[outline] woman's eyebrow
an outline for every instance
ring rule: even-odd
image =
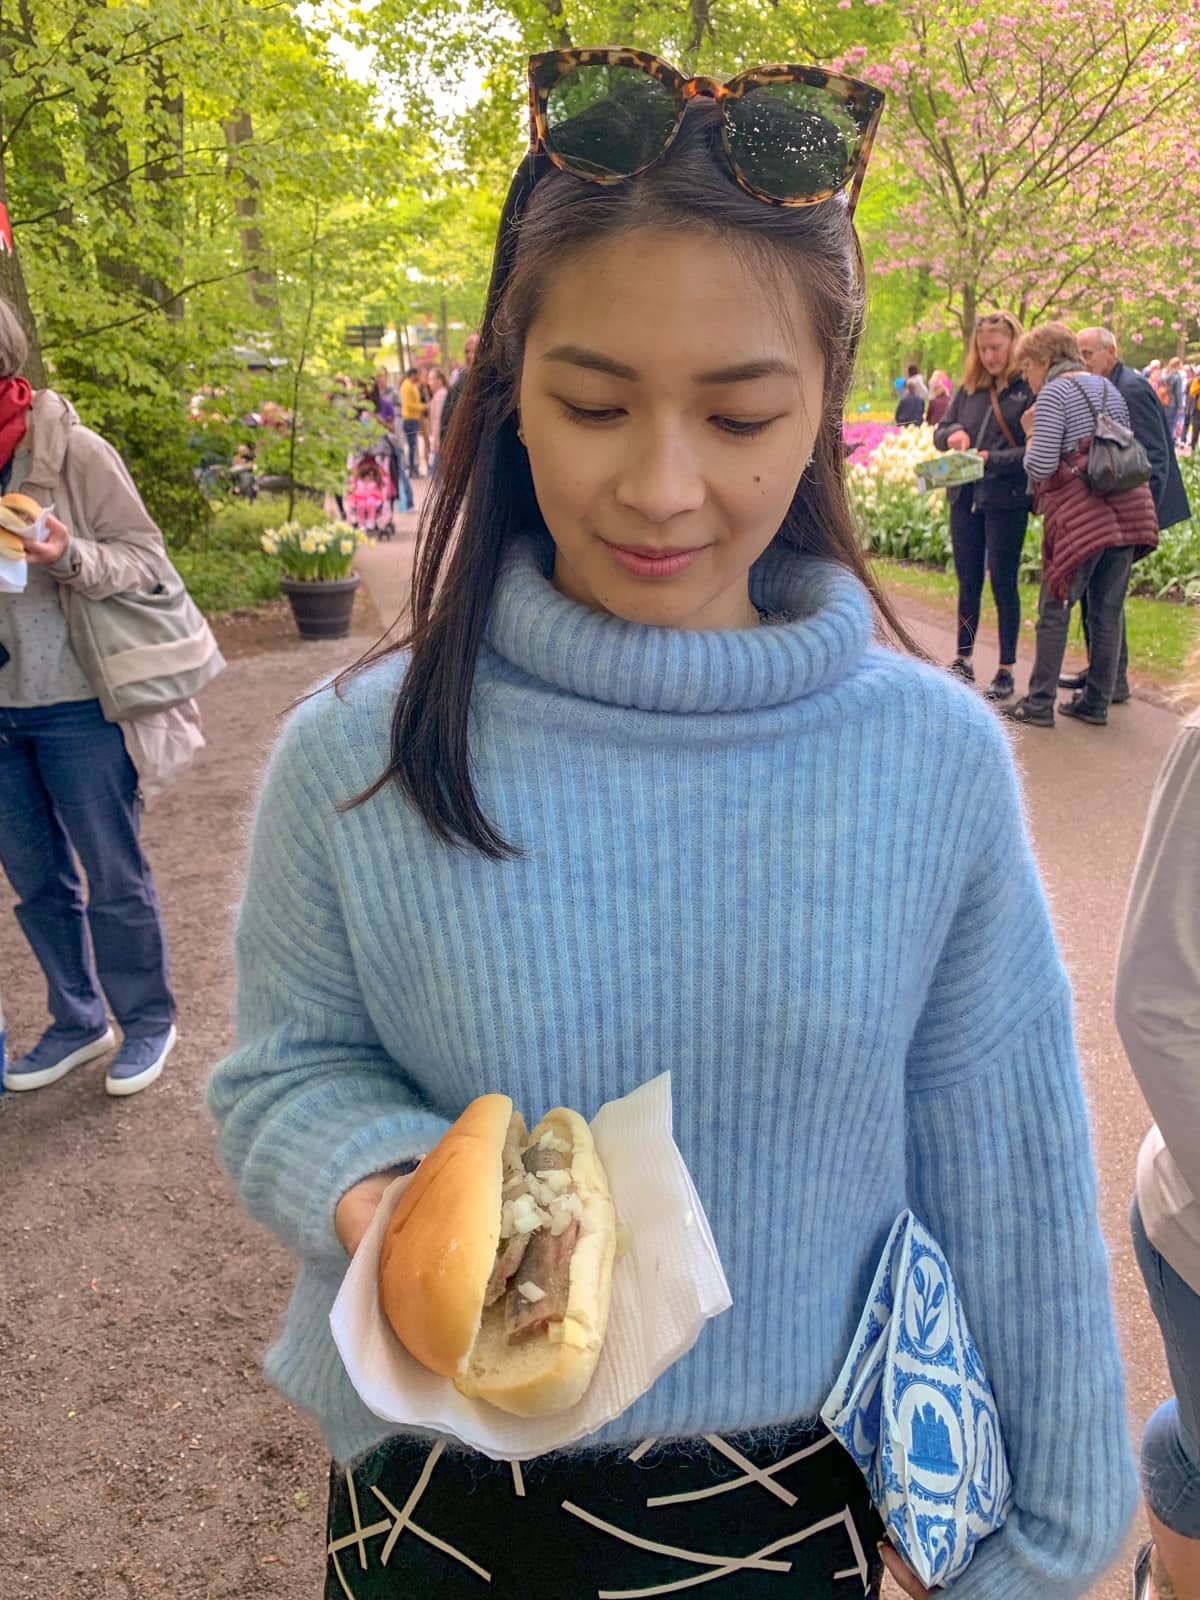
[[[693,382],[703,385],[717,385],[747,381],[770,376],[797,377],[797,371],[791,364],[779,358],[758,358],[694,375]],[[559,362],[578,366],[629,382],[639,382],[642,374],[636,369],[601,353],[578,345],[562,344],[543,354],[542,360]]]

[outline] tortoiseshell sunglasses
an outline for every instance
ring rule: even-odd
[[[650,53],[628,48],[582,48],[532,55],[529,64],[531,156],[542,150],[560,169],[597,184],[614,184],[642,173],[664,156],[679,130],[689,99],[707,95],[721,105],[723,152],[740,187],[763,201],[782,206],[809,206],[845,191],[853,215],[885,100],[884,92],[868,83],[808,65],[759,66],[724,82],[708,77],[688,77]]]

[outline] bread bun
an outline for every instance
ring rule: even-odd
[[[423,1162],[406,1188],[386,1231],[380,1258],[381,1307],[401,1342],[425,1367],[452,1380],[461,1392],[516,1415],[531,1417],[558,1413],[575,1404],[586,1393],[599,1359],[606,1330],[616,1239],[616,1221],[607,1179],[584,1118],[562,1107],[550,1112],[530,1135],[507,1095],[486,1095],[473,1102]],[[505,1144],[534,1145],[546,1134],[569,1146],[572,1187],[583,1208],[569,1266],[569,1286],[564,1319],[517,1343],[508,1342],[504,1295],[486,1310],[484,1303],[499,1244]]]
[[[24,559],[26,554],[25,546],[18,536],[0,527],[0,555],[9,559],[18,560]]]
[[[10,493],[0,497],[0,528],[16,533],[26,532],[33,525],[41,514],[42,508],[36,501],[27,496],[17,493]]]

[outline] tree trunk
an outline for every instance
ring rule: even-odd
[[[276,285],[274,275],[265,265],[265,251],[258,221],[260,184],[254,173],[243,166],[238,157],[239,146],[252,143],[254,136],[251,113],[242,109],[235,118],[225,120],[222,125],[230,151],[226,166],[226,175],[239,179],[243,187],[235,202],[236,212],[242,223],[240,232],[242,254],[252,301],[258,309],[273,315],[277,312]]]
[[[961,325],[965,350],[969,348],[973,338],[977,311],[977,290],[975,281],[962,284],[962,300]]]
[[[165,241],[171,239],[170,273],[176,283],[184,282],[184,206],[181,180],[184,172],[184,94],[181,80],[170,75],[161,56],[156,56],[149,65],[145,109],[147,132],[147,163],[145,169],[150,208]],[[166,303],[166,313],[173,321],[181,320],[184,314],[184,301],[173,297],[165,282],[155,279],[159,304]]]
[[[19,256],[14,249],[10,252],[0,240],[0,295],[12,306],[29,340],[29,352],[24,368],[24,375],[35,388],[45,388],[46,379],[36,321],[30,303]],[[2,140],[3,128],[0,116],[0,212],[7,214],[7,192]]]

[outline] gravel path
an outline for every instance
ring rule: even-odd
[[[366,630],[352,640],[325,645],[278,644],[236,660],[204,697],[210,745],[182,784],[150,811],[145,837],[164,899],[181,1008],[179,1046],[161,1083],[127,1102],[103,1096],[101,1062],[42,1092],[0,1099],[0,1212],[7,1225],[0,1316],[0,1561],[5,1600],[306,1600],[320,1588],[326,1460],[316,1429],[265,1384],[257,1363],[286,1299],[292,1272],[282,1249],[233,1207],[200,1098],[205,1075],[230,1042],[231,927],[249,815],[262,762],[288,701],[372,642]],[[1132,1258],[1125,1221],[1136,1149],[1147,1118],[1112,1028],[1108,998],[1121,910],[1151,784],[1176,722],[1170,713],[1137,702],[1115,715],[1107,732],[1072,726],[1020,735],[1034,831],[1076,986],[1085,1069],[1095,1120],[1102,1193],[1136,1425],[1165,1393],[1161,1351]],[[43,986],[0,888],[0,967],[13,1047],[31,1042],[42,1022]],[[950,649],[944,619],[906,605],[909,616],[939,659]],[[1117,1568],[1094,1594],[1110,1600],[1128,1592]],[[394,572],[404,553],[400,543],[381,547],[375,561]]]

